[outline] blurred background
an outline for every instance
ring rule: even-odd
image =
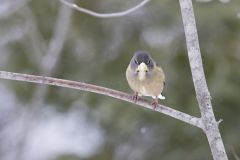
[[[125,70],[135,50],[147,50],[162,67],[166,75],[166,87],[164,91],[166,98],[161,103],[186,113],[199,117],[200,113],[196,100],[187,55],[181,15],[178,1],[160,0],[162,1],[152,0],[146,6],[127,16],[119,18],[100,19],[75,11],[55,0],[0,0],[0,66],[1,70],[23,73],[49,76],[95,84],[127,92],[132,93],[125,79]],[[194,127],[151,110],[139,108],[132,104],[101,95],[69,89],[7,80],[0,80],[0,160],[139,160],[197,160],[212,159],[207,139],[200,129]],[[231,149],[232,147],[240,155],[240,68],[240,0],[193,0],[204,67],[215,113],[217,119],[223,118],[220,128],[226,149],[230,159],[234,159]],[[136,5],[140,0],[117,1],[111,0],[76,0],[77,5],[99,12],[114,12],[121,11]]]

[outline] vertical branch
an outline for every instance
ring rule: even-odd
[[[71,21],[72,9],[62,4],[60,7],[58,14],[57,20],[55,26],[54,30],[53,28],[54,33],[48,47],[46,55],[41,59],[39,68],[42,75],[49,76],[53,73],[57,65],[57,63],[61,55],[63,46],[66,39],[67,34]],[[46,86],[38,86],[33,94],[32,99],[30,103],[31,108],[30,108],[29,112],[24,118],[24,124],[21,135],[22,136],[18,145],[18,149],[19,148],[16,152],[16,158],[22,160],[20,159],[25,159],[24,154],[24,150],[25,142],[29,133],[29,132],[34,125],[37,118],[38,113],[38,109],[43,105],[44,100],[48,87]]]
[[[210,93],[209,93],[207,85],[203,68],[201,55],[200,50],[196,25],[193,8],[191,0],[179,0],[180,4],[185,33],[188,52],[188,56],[190,64],[192,76],[194,84],[197,99],[200,109],[203,126],[203,130],[207,137],[211,150],[214,160],[228,160],[225,150],[221,136],[218,127],[218,123],[215,118],[212,107]]]

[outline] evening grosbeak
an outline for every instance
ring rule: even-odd
[[[131,89],[135,92],[133,98],[136,102],[138,98],[138,96],[150,96],[154,99],[152,103],[153,107],[154,110],[158,104],[158,98],[161,99],[165,99],[165,97],[161,95],[165,84],[165,76],[163,71],[161,67],[158,65],[156,63],[146,51],[137,51],[132,58],[130,62],[126,71],[126,78]]]

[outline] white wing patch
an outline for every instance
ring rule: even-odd
[[[158,99],[164,100],[165,98],[166,97],[161,94],[156,97],[157,96],[153,96],[148,93],[145,87],[142,87],[140,91],[142,92],[140,94],[144,96],[150,96],[155,99],[156,98],[160,98]]]
[[[159,95],[158,96],[159,99],[164,100],[165,98],[166,97],[161,94]]]

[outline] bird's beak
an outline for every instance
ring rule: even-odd
[[[139,66],[138,64],[137,70],[139,70],[139,72],[143,72],[148,71],[148,68],[146,64],[142,62]]]
[[[144,80],[146,77],[146,73],[148,70],[148,68],[146,64],[144,63],[140,63],[142,64],[138,65],[137,69],[138,73],[138,77],[140,81]]]

